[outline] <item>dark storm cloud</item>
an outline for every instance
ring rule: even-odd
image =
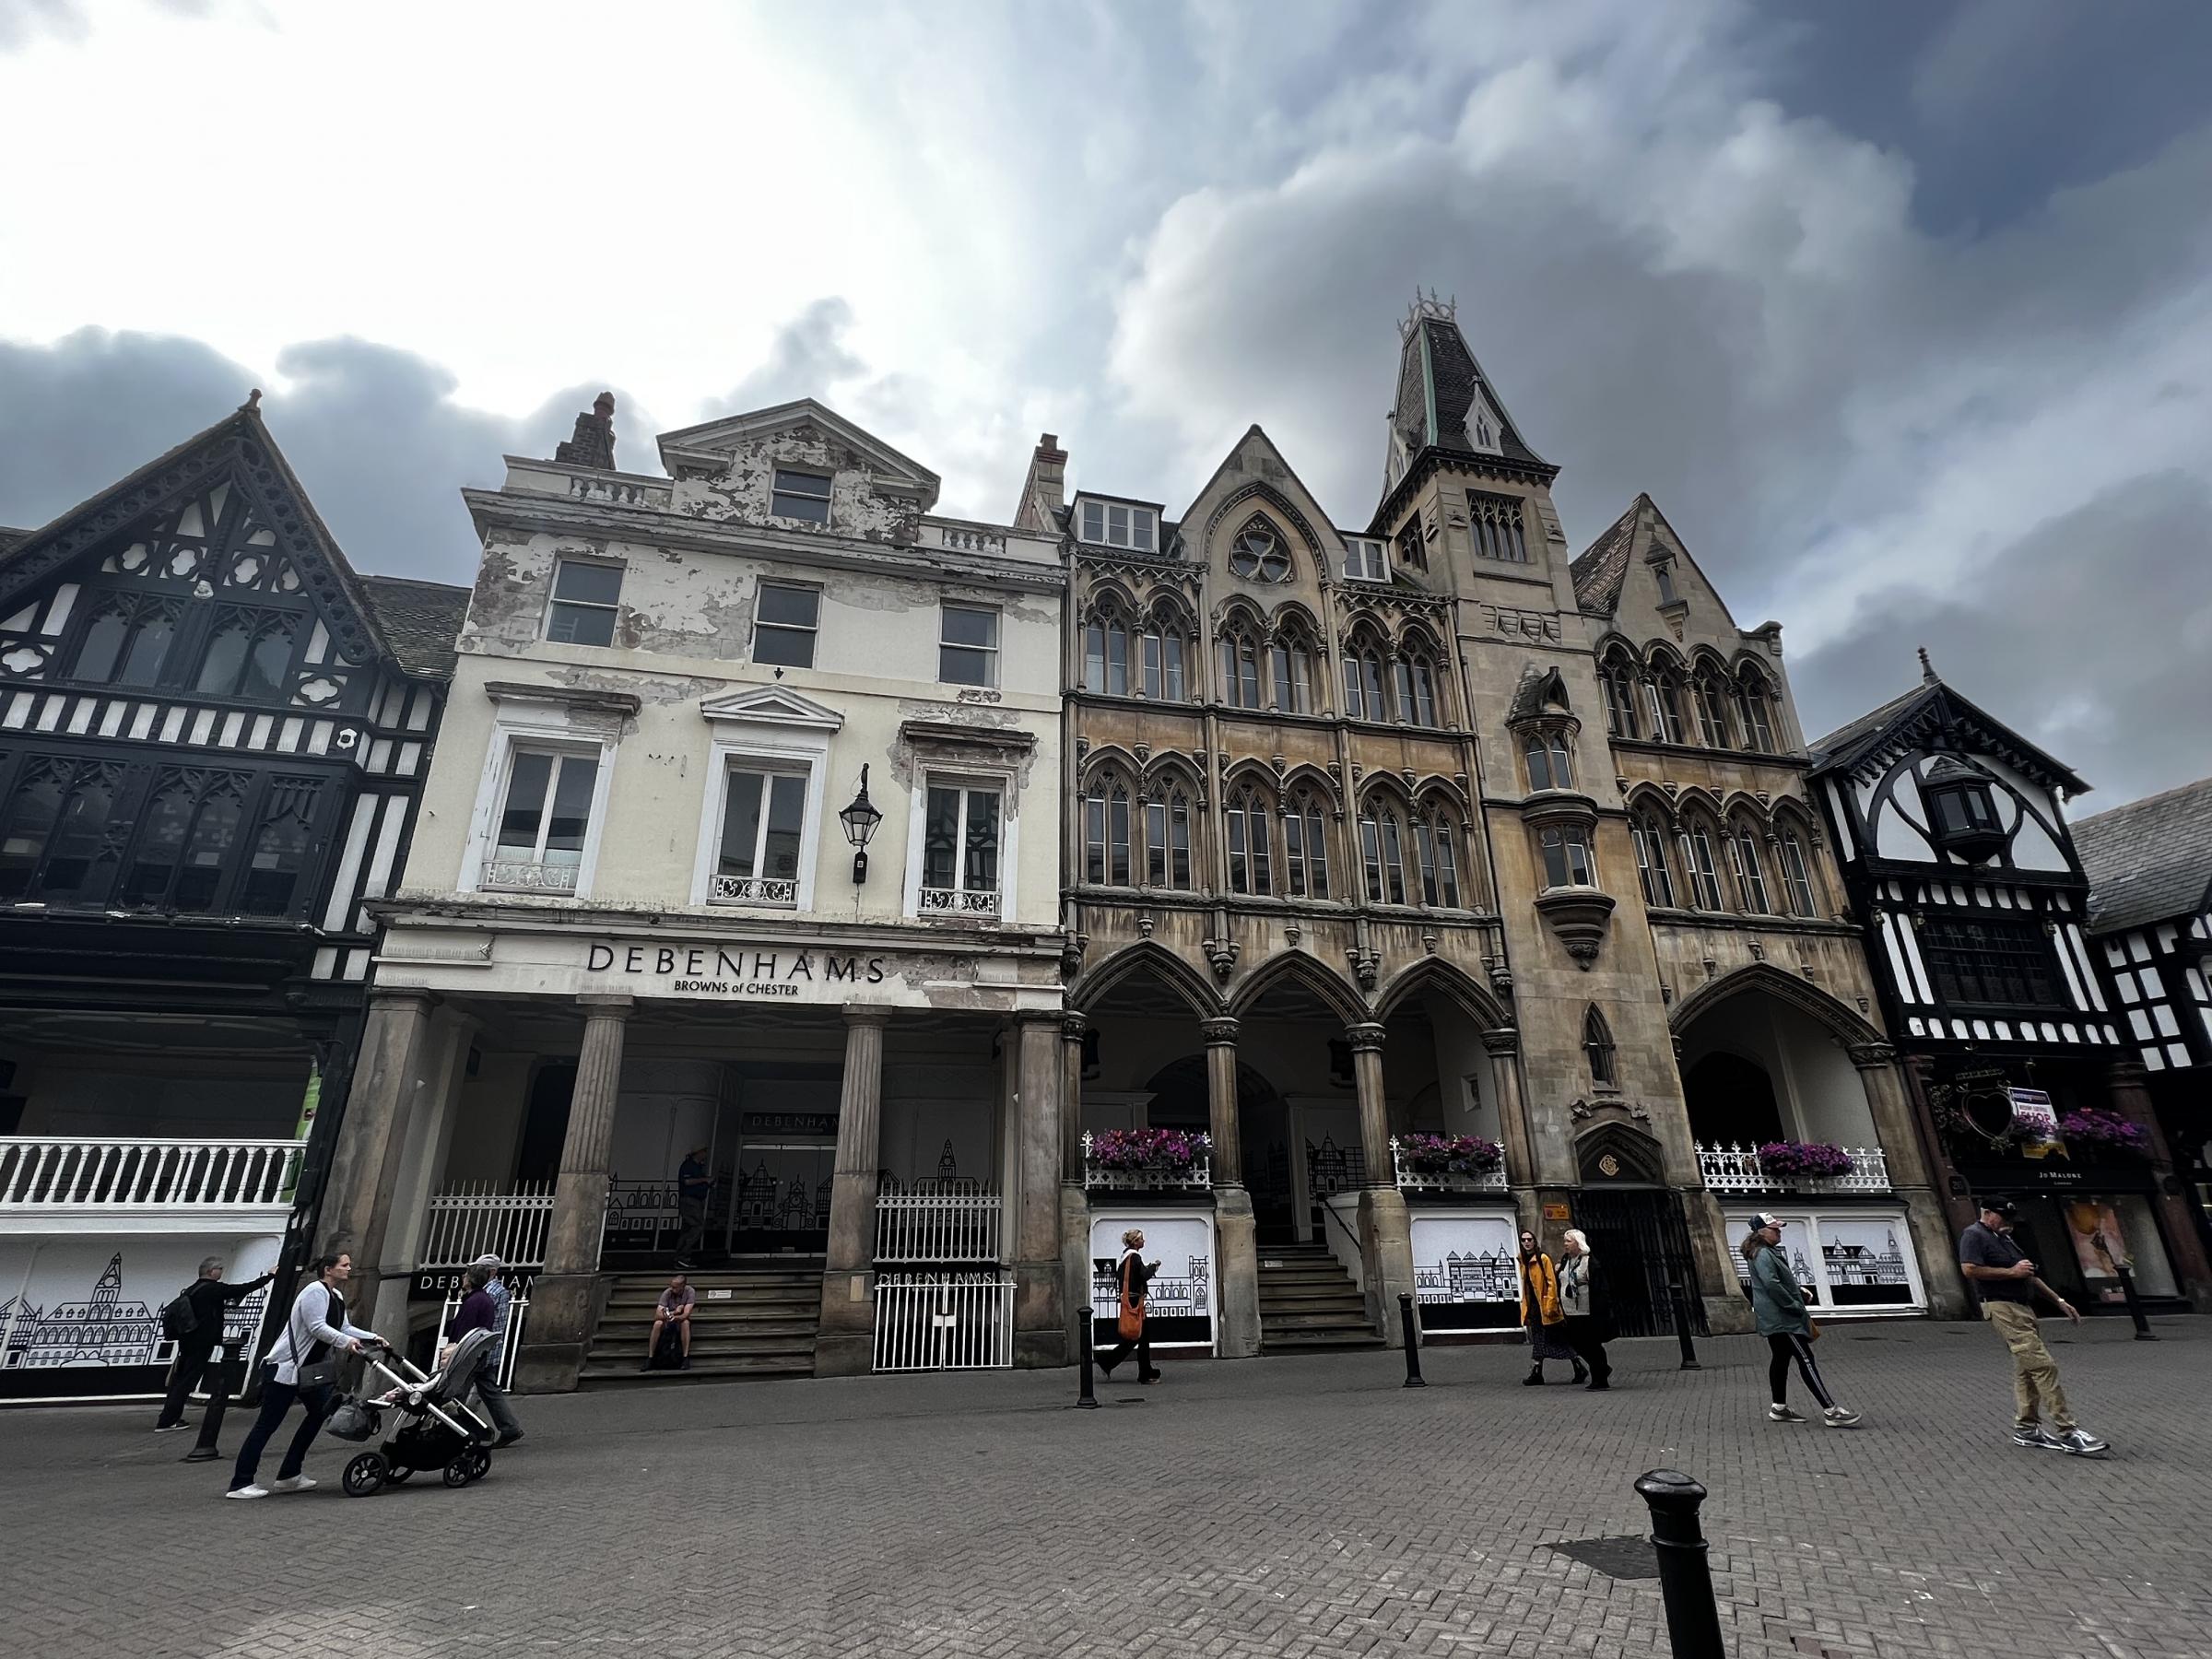
[[[851,305],[841,296],[827,296],[814,300],[796,317],[778,327],[766,359],[724,395],[709,405],[709,418],[754,410],[808,396],[830,402],[834,387],[865,375],[867,367],[845,344],[854,320]]]
[[[1913,647],[1928,644],[1936,669],[1956,689],[2074,769],[2095,788],[2090,812],[2205,773],[2211,759],[2202,711],[2212,710],[2212,557],[2206,557],[2212,495],[2201,478],[2169,472],[2134,481],[1995,551],[1961,597],[1935,601],[1903,589],[1877,594],[1861,607],[1847,633],[1796,663],[1794,679],[1810,736],[1909,688],[1920,675]]]
[[[351,561],[360,570],[461,582],[473,580],[479,547],[458,492],[464,484],[497,488],[505,453],[547,456],[602,388],[588,382],[554,394],[529,417],[513,420],[456,403],[453,376],[418,355],[342,337],[288,347],[275,364],[284,387],[268,391],[261,406],[271,431]],[[83,329],[47,347],[0,343],[0,523],[34,528],[223,417],[265,379],[190,339]],[[618,462],[627,470],[659,471],[649,436],[656,426],[617,390]]]

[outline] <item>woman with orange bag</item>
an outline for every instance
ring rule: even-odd
[[[1530,1340],[1533,1366],[1524,1382],[1526,1386],[1544,1384],[1543,1365],[1547,1359],[1563,1359],[1571,1362],[1574,1383],[1588,1381],[1588,1371],[1566,1337],[1566,1314],[1560,1302],[1557,1267],[1550,1257],[1540,1250],[1535,1233],[1524,1230],[1520,1236],[1521,1316]]]
[[[1152,1384],[1161,1374],[1153,1365],[1145,1315],[1146,1289],[1160,1264],[1143,1262],[1139,1256],[1146,1239],[1141,1230],[1132,1229],[1123,1234],[1124,1252],[1116,1273],[1121,1295],[1117,1327],[1121,1341],[1115,1348],[1099,1358],[1100,1371],[1110,1378],[1113,1368],[1135,1351],[1139,1368],[1138,1380],[1141,1384]]]

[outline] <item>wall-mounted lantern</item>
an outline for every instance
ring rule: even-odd
[[[838,814],[848,841],[854,847],[853,879],[856,886],[865,883],[867,867],[866,846],[884,815],[871,804],[867,790],[868,767],[864,764],[858,791],[853,801]]]

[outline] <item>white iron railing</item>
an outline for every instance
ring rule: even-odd
[[[0,1209],[81,1206],[117,1208],[149,1206],[232,1207],[289,1205],[306,1142],[296,1139],[210,1140],[126,1137],[65,1138],[0,1136]]]
[[[1771,1175],[1762,1167],[1756,1148],[1738,1145],[1708,1147],[1699,1143],[1695,1148],[1704,1186],[1714,1192],[1791,1191],[1811,1193],[1890,1192],[1885,1152],[1881,1147],[1842,1148],[1853,1160],[1853,1169],[1843,1176],[1818,1178]]]
[[[876,1283],[874,1370],[880,1371],[1010,1368],[1013,1357],[1015,1285],[1011,1277],[990,1272],[946,1273],[897,1273],[879,1275]]]
[[[884,1263],[998,1262],[1005,1199],[994,1192],[977,1190],[974,1183],[920,1180],[902,1189],[884,1191],[877,1195],[875,1261]]]
[[[511,1387],[530,1303],[531,1280],[525,1278],[512,1288],[508,1321],[498,1365],[497,1383],[502,1388]],[[438,1327],[438,1346],[442,1348],[444,1342],[443,1333],[459,1308],[463,1298],[463,1292],[458,1288],[448,1295],[441,1312]]]
[[[434,1195],[429,1201],[418,1265],[422,1269],[463,1268],[485,1254],[496,1255],[505,1265],[536,1267],[544,1263],[547,1235],[554,1204],[553,1182],[527,1184],[512,1192],[495,1191],[491,1186],[460,1187]]]
[[[1427,1191],[1465,1193],[1503,1193],[1507,1188],[1506,1173],[1502,1165],[1478,1173],[1465,1173],[1423,1171],[1413,1167],[1408,1154],[1398,1137],[1392,1136],[1390,1142],[1395,1184],[1401,1191]]]
[[[574,893],[581,866],[575,864],[553,864],[512,860],[490,860],[484,866],[480,884],[488,888]]]
[[[1125,1191],[1211,1191],[1210,1153],[1200,1154],[1188,1168],[1109,1168],[1099,1164],[1092,1155],[1093,1135],[1087,1131],[1082,1135],[1086,1187],[1089,1188]]]
[[[999,893],[994,889],[971,889],[924,887],[919,889],[918,910],[923,914],[952,914],[974,916],[995,916],[999,911]]]
[[[759,877],[739,877],[716,874],[712,879],[711,897],[717,900],[782,906],[795,905],[798,887],[796,879]]]

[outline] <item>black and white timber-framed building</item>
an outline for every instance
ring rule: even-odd
[[[157,1386],[169,1353],[156,1325],[125,1342],[46,1339],[61,1309],[159,1307],[209,1254],[225,1256],[234,1280],[273,1265],[289,1231],[302,1249],[325,1144],[343,1109],[359,1044],[376,925],[364,905],[387,892],[404,856],[437,729],[465,589],[355,572],[264,426],[256,394],[244,406],[37,530],[0,530],[0,1398],[128,1394]]]
[[[2094,959],[2089,884],[2063,808],[2090,787],[2070,770],[1942,682],[1924,654],[1922,681],[1901,696],[1814,742],[1812,780],[1833,834],[1853,913],[1864,926],[1890,1035],[1904,1058],[1917,1119],[1955,1230],[1971,1220],[1981,1197],[2013,1198],[2042,1277],[2084,1309],[2117,1306],[2121,1293],[2112,1259],[2125,1253],[2146,1300],[2212,1302],[2204,1245],[2142,1084],[2144,1068],[2124,1009],[2114,1004]],[[2118,1115],[2142,1131],[2141,1153],[2062,1129],[2067,1118],[2082,1112]]]

